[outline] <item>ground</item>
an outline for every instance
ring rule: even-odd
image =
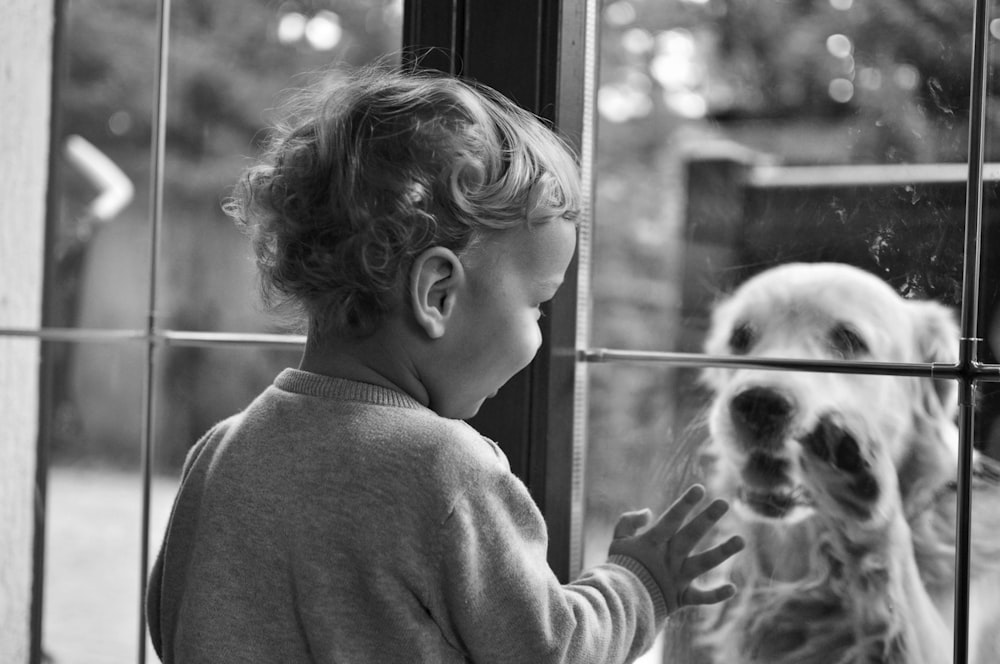
[[[137,661],[140,607],[140,560],[142,488],[140,474],[114,470],[55,467],[50,470],[48,486],[43,633],[43,649],[52,664],[132,664]],[[176,486],[174,478],[154,478],[151,494],[151,557],[155,554],[167,521]],[[146,661],[157,661],[154,655]]]

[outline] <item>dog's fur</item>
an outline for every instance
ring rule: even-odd
[[[708,415],[710,442],[705,453],[707,480],[713,494],[728,498],[735,506],[720,525],[721,535],[742,534],[748,545],[724,570],[740,588],[735,599],[704,611],[700,637],[717,663],[818,664],[941,664],[953,661],[952,637],[958,453],[956,420],[958,387],[954,380],[714,367],[702,375],[714,395]],[[951,310],[935,302],[906,300],[875,276],[844,264],[796,264],[775,267],[749,280],[715,308],[705,351],[710,354],[777,358],[832,359],[955,364],[960,336]],[[1000,492],[995,463],[977,453],[974,464],[969,661],[975,664],[1000,663]]]

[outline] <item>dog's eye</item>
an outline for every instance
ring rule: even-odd
[[[734,328],[729,340],[729,346],[732,353],[737,354],[744,354],[748,352],[754,341],[754,332],[752,327],[748,323],[743,323]]]
[[[858,332],[850,326],[843,324],[838,324],[832,328],[829,334],[829,341],[834,350],[846,357],[853,357],[868,352],[868,345]]]

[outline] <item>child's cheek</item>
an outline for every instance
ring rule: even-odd
[[[529,340],[527,346],[530,350],[530,355],[527,362],[530,362],[534,358],[541,346],[542,342],[542,336],[539,324],[536,322],[530,326],[529,335]]]

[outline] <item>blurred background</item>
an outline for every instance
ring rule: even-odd
[[[599,2],[599,43],[591,281],[584,293],[591,310],[591,347],[698,352],[711,302],[752,273],[787,260],[841,260],[875,271],[907,297],[932,297],[958,307],[961,295],[972,32],[971,3],[963,0],[620,0]],[[219,207],[240,172],[257,152],[282,91],[303,84],[303,75],[332,62],[358,64],[400,49],[403,0],[188,0],[174,4],[171,18],[162,250],[159,268],[159,327],[192,332],[285,332],[258,308],[249,247]],[[49,244],[57,278],[46,295],[50,326],[126,330],[143,329],[149,278],[150,153],[157,10],[153,0],[67,0],[57,95],[60,146],[58,232]],[[49,483],[43,631],[44,649],[51,662],[97,664],[135,661],[140,513],[138,476],[143,352],[142,345],[110,342],[45,344],[54,368],[47,380]],[[662,507],[674,499],[687,454],[700,438],[704,399],[693,370],[642,362],[590,366],[585,507],[585,563],[603,559],[614,516],[639,506]],[[184,455],[203,430],[245,405],[282,367],[298,364],[296,346],[280,347],[158,347],[151,544],[158,547]],[[983,275],[984,323],[990,330],[997,280],[989,263]],[[980,447],[991,450],[992,396],[986,392],[981,407]],[[989,103],[987,161],[995,158],[996,107]],[[987,184],[986,213],[993,230],[995,177]]]
[[[157,327],[180,331],[286,333],[258,306],[252,250],[220,207],[242,170],[255,157],[284,90],[304,86],[309,73],[334,63],[360,64],[401,48],[402,0],[351,0],[288,2],[233,0],[190,0],[172,3],[169,45],[161,255],[157,277]],[[157,3],[152,0],[67,0],[57,96],[59,139],[64,147],[57,175],[61,206],[58,232],[51,249],[57,282],[47,295],[50,326],[141,331],[145,327],[149,278],[151,143],[157,34]],[[48,383],[49,461],[43,631],[43,650],[56,663],[107,664],[136,661],[139,612],[139,555],[142,499],[139,479],[144,354],[143,344],[115,342],[45,343],[54,367]],[[153,553],[159,548],[184,455],[196,439],[216,421],[242,408],[284,367],[298,365],[298,346],[193,346],[164,345],[156,349],[155,439],[150,538]]]

